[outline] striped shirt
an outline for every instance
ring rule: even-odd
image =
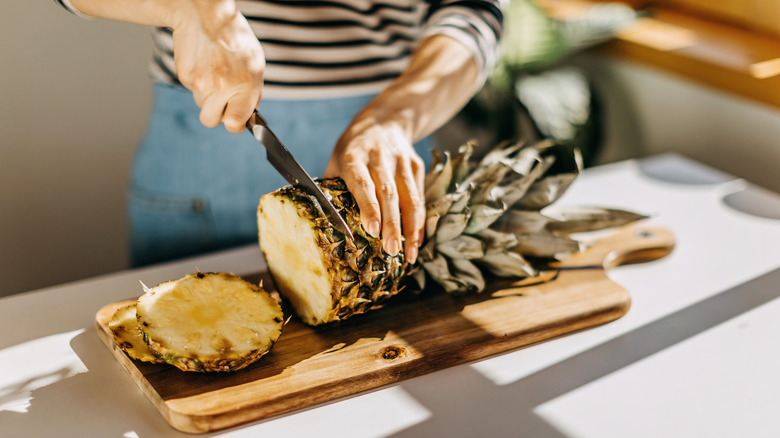
[[[279,99],[320,98],[376,93],[383,89],[407,67],[411,54],[418,41],[433,35],[442,34],[452,37],[469,49],[481,72],[479,80],[483,82],[498,60],[498,43],[502,32],[503,16],[499,0],[238,0],[237,4],[262,44],[266,58],[263,97]],[[158,28],[153,31],[154,55],[149,69],[154,80],[178,84],[174,66],[172,33],[170,29]],[[76,14],[81,15],[67,0],[55,0]]]

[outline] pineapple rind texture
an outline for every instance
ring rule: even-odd
[[[136,303],[121,307],[117,310],[107,325],[110,330],[116,343],[127,355],[133,359],[145,362],[158,363],[165,363],[163,359],[155,355],[149,348],[144,338],[143,333],[138,325],[136,313]]]
[[[258,210],[258,225],[260,246],[279,292],[289,300],[297,315],[308,325],[318,325],[338,321],[382,306],[387,299],[400,291],[400,283],[406,271],[402,252],[394,256],[383,251],[380,239],[372,237],[362,228],[356,203],[341,179],[327,179],[319,182],[321,188],[345,219],[355,238],[354,243],[332,227],[323,214],[316,199],[299,187],[288,186],[262,197]],[[306,281],[311,277],[316,277],[323,281]],[[301,258],[308,260],[309,264],[298,262]],[[301,254],[318,254],[302,258]],[[295,249],[291,251],[290,241]]]
[[[197,273],[150,288],[138,300],[136,308],[137,322],[143,334],[144,339],[153,355],[184,371],[210,372],[215,371],[235,371],[250,365],[268,352],[281,334],[283,315],[280,305],[263,289],[231,274],[219,273]]]
[[[560,260],[585,248],[570,234],[624,225],[646,216],[614,209],[550,207],[571,185],[582,168],[582,160],[577,150],[550,140],[531,144],[505,143],[497,146],[479,159],[474,158],[474,146],[469,143],[462,146],[455,157],[435,151],[432,165],[425,177],[426,222],[424,242],[414,267],[405,263],[402,252],[391,257],[381,249],[381,241],[368,235],[362,227],[357,206],[343,181],[337,178],[318,181],[356,237],[354,243],[349,242],[329,224],[315,199],[299,188],[288,186],[262,197],[258,210],[258,224],[260,245],[278,289],[305,323],[315,325],[340,320],[381,306],[386,299],[400,292],[402,281],[408,276],[423,290],[430,279],[447,292],[457,294],[483,291],[487,284],[486,275],[517,278],[534,277],[552,261]],[[288,244],[291,240],[298,251],[310,254],[325,268],[315,292],[299,279],[306,274],[301,264],[290,262]],[[314,231],[305,235],[290,230],[289,223],[301,223],[300,228]],[[288,209],[272,208],[276,204],[286,204]],[[316,318],[307,309],[318,308]],[[313,297],[321,298],[315,306]]]

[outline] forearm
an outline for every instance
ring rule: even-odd
[[[482,85],[478,80],[479,70],[470,51],[455,39],[442,35],[434,35],[421,43],[412,56],[409,67],[385,90],[380,94],[357,116],[351,129],[361,129],[370,124],[394,124],[400,127],[412,142],[416,142],[433,132],[453,117],[463,107]]]
[[[176,29],[185,20],[194,15],[198,16],[206,27],[218,28],[222,23],[239,13],[234,0],[71,0],[71,4],[81,13],[92,17]]]

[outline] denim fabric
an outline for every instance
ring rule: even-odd
[[[257,240],[256,211],[259,197],[287,183],[266,160],[264,147],[248,133],[230,134],[221,127],[210,129],[199,123],[199,111],[190,92],[180,87],[158,84],[155,88],[155,103],[146,135],[137,151],[133,165],[128,204],[131,230],[131,262],[135,267],[252,242]],[[373,95],[322,100],[261,100],[260,111],[273,129],[311,176],[317,177],[323,174],[334,145],[355,114],[367,104]],[[427,163],[430,159],[429,141],[425,140],[414,146]]]

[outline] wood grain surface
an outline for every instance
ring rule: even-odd
[[[176,429],[193,433],[212,431],[304,408],[520,347],[612,321],[624,315],[630,306],[630,294],[608,278],[606,270],[621,264],[649,261],[665,256],[674,248],[674,236],[666,230],[644,224],[620,229],[592,243],[587,250],[566,260],[542,276],[545,281],[534,279],[516,282],[494,281],[484,293],[461,297],[452,297],[442,293],[403,293],[391,300],[385,307],[325,328],[311,328],[293,318],[285,325],[282,335],[270,353],[246,369],[231,373],[185,373],[171,366],[142,363],[128,358],[114,342],[107,325],[116,309],[132,301],[111,303],[96,314],[96,324],[102,340],[170,424]],[[273,284],[265,272],[246,279],[257,281],[262,278],[267,289]]]

